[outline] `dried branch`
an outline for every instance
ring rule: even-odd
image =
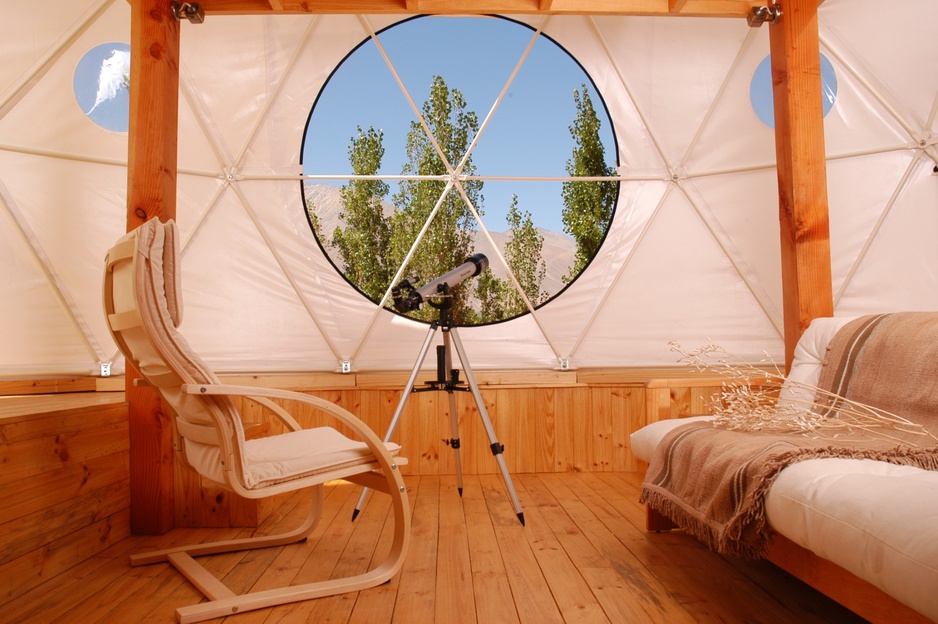
[[[740,361],[720,346],[709,343],[688,352],[673,340],[668,344],[671,350],[681,355],[679,361],[702,372],[716,373],[728,379],[711,399],[715,427],[731,430],[779,433],[800,433],[814,437],[835,437],[859,432],[868,436],[914,446],[919,446],[911,441],[889,433],[910,434],[938,441],[938,437],[926,430],[924,426],[882,409],[851,400],[815,386],[789,379],[787,388],[794,391],[794,396],[779,400],[778,395],[786,380],[786,376],[766,352],[761,367]]]

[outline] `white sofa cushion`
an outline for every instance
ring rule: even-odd
[[[938,533],[938,472],[864,459],[823,458],[797,462],[781,471],[769,490],[766,500],[766,517],[772,529],[801,546],[855,574],[932,619],[938,620]],[[693,417],[660,421],[649,425],[632,434],[633,454],[642,461],[649,462],[658,443],[671,429],[709,417]]]
[[[816,388],[828,344],[839,329],[855,317],[820,317],[812,320],[795,347],[792,365],[779,393],[779,402],[783,404],[787,401],[800,405],[813,402]]]
[[[657,445],[670,431],[680,426],[693,422],[707,420],[713,420],[714,416],[696,416],[690,417],[670,419],[658,421],[645,426],[630,435],[630,448],[634,457],[646,463],[650,463]]]
[[[792,541],[866,580],[902,602],[938,622],[938,472],[866,459],[825,458],[802,461],[789,466],[779,473],[766,497],[766,517],[772,528]]]

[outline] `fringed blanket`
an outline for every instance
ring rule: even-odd
[[[643,484],[641,500],[668,517],[717,552],[753,558],[764,556],[771,534],[765,518],[765,494],[780,471],[792,463],[808,459],[831,457],[866,458],[938,471],[938,445],[932,437],[889,431],[890,440],[857,431],[824,441],[804,434],[787,435],[721,430],[705,421],[676,428],[659,443]],[[830,342],[819,381],[819,388],[851,400],[878,407],[923,425],[930,432],[938,435],[938,313],[910,313],[866,316],[846,324]],[[825,405],[830,414],[837,411],[837,400],[819,391],[816,401]]]

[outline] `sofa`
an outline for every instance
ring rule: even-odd
[[[905,312],[849,318],[814,319],[799,341],[791,368],[778,394],[778,404],[808,402],[827,417],[834,417],[845,399],[881,408],[914,423],[897,432],[889,429],[788,433],[728,430],[706,415],[653,422],[631,435],[632,453],[648,465],[641,498],[649,510],[651,528],[661,527],[653,520],[662,516],[721,553],[749,558],[767,557],[871,621],[938,621],[938,440],[932,433],[938,434],[938,313]]]

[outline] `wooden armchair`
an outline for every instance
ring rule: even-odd
[[[194,622],[244,611],[364,589],[384,583],[401,569],[410,539],[410,514],[406,490],[398,465],[407,461],[396,457],[400,446],[382,442],[365,424],[349,412],[320,398],[289,391],[222,384],[188,345],[177,329],[182,317],[178,240],[176,224],[152,219],[120,239],[107,255],[103,301],[111,334],[128,361],[162,397],[173,413],[176,457],[185,466],[246,498],[255,499],[305,488],[311,491],[310,515],[299,528],[284,534],[193,545],[131,556],[131,566],[168,561],[210,600],[175,610],[178,622]],[[237,595],[193,558],[200,556],[300,542],[313,532],[320,518],[323,483],[341,478],[391,495],[395,530],[388,557],[365,574]],[[247,397],[263,406],[286,425],[287,433],[246,441],[241,418],[231,397]],[[278,401],[296,401],[325,411],[358,440],[352,439],[330,426],[304,430]]]

